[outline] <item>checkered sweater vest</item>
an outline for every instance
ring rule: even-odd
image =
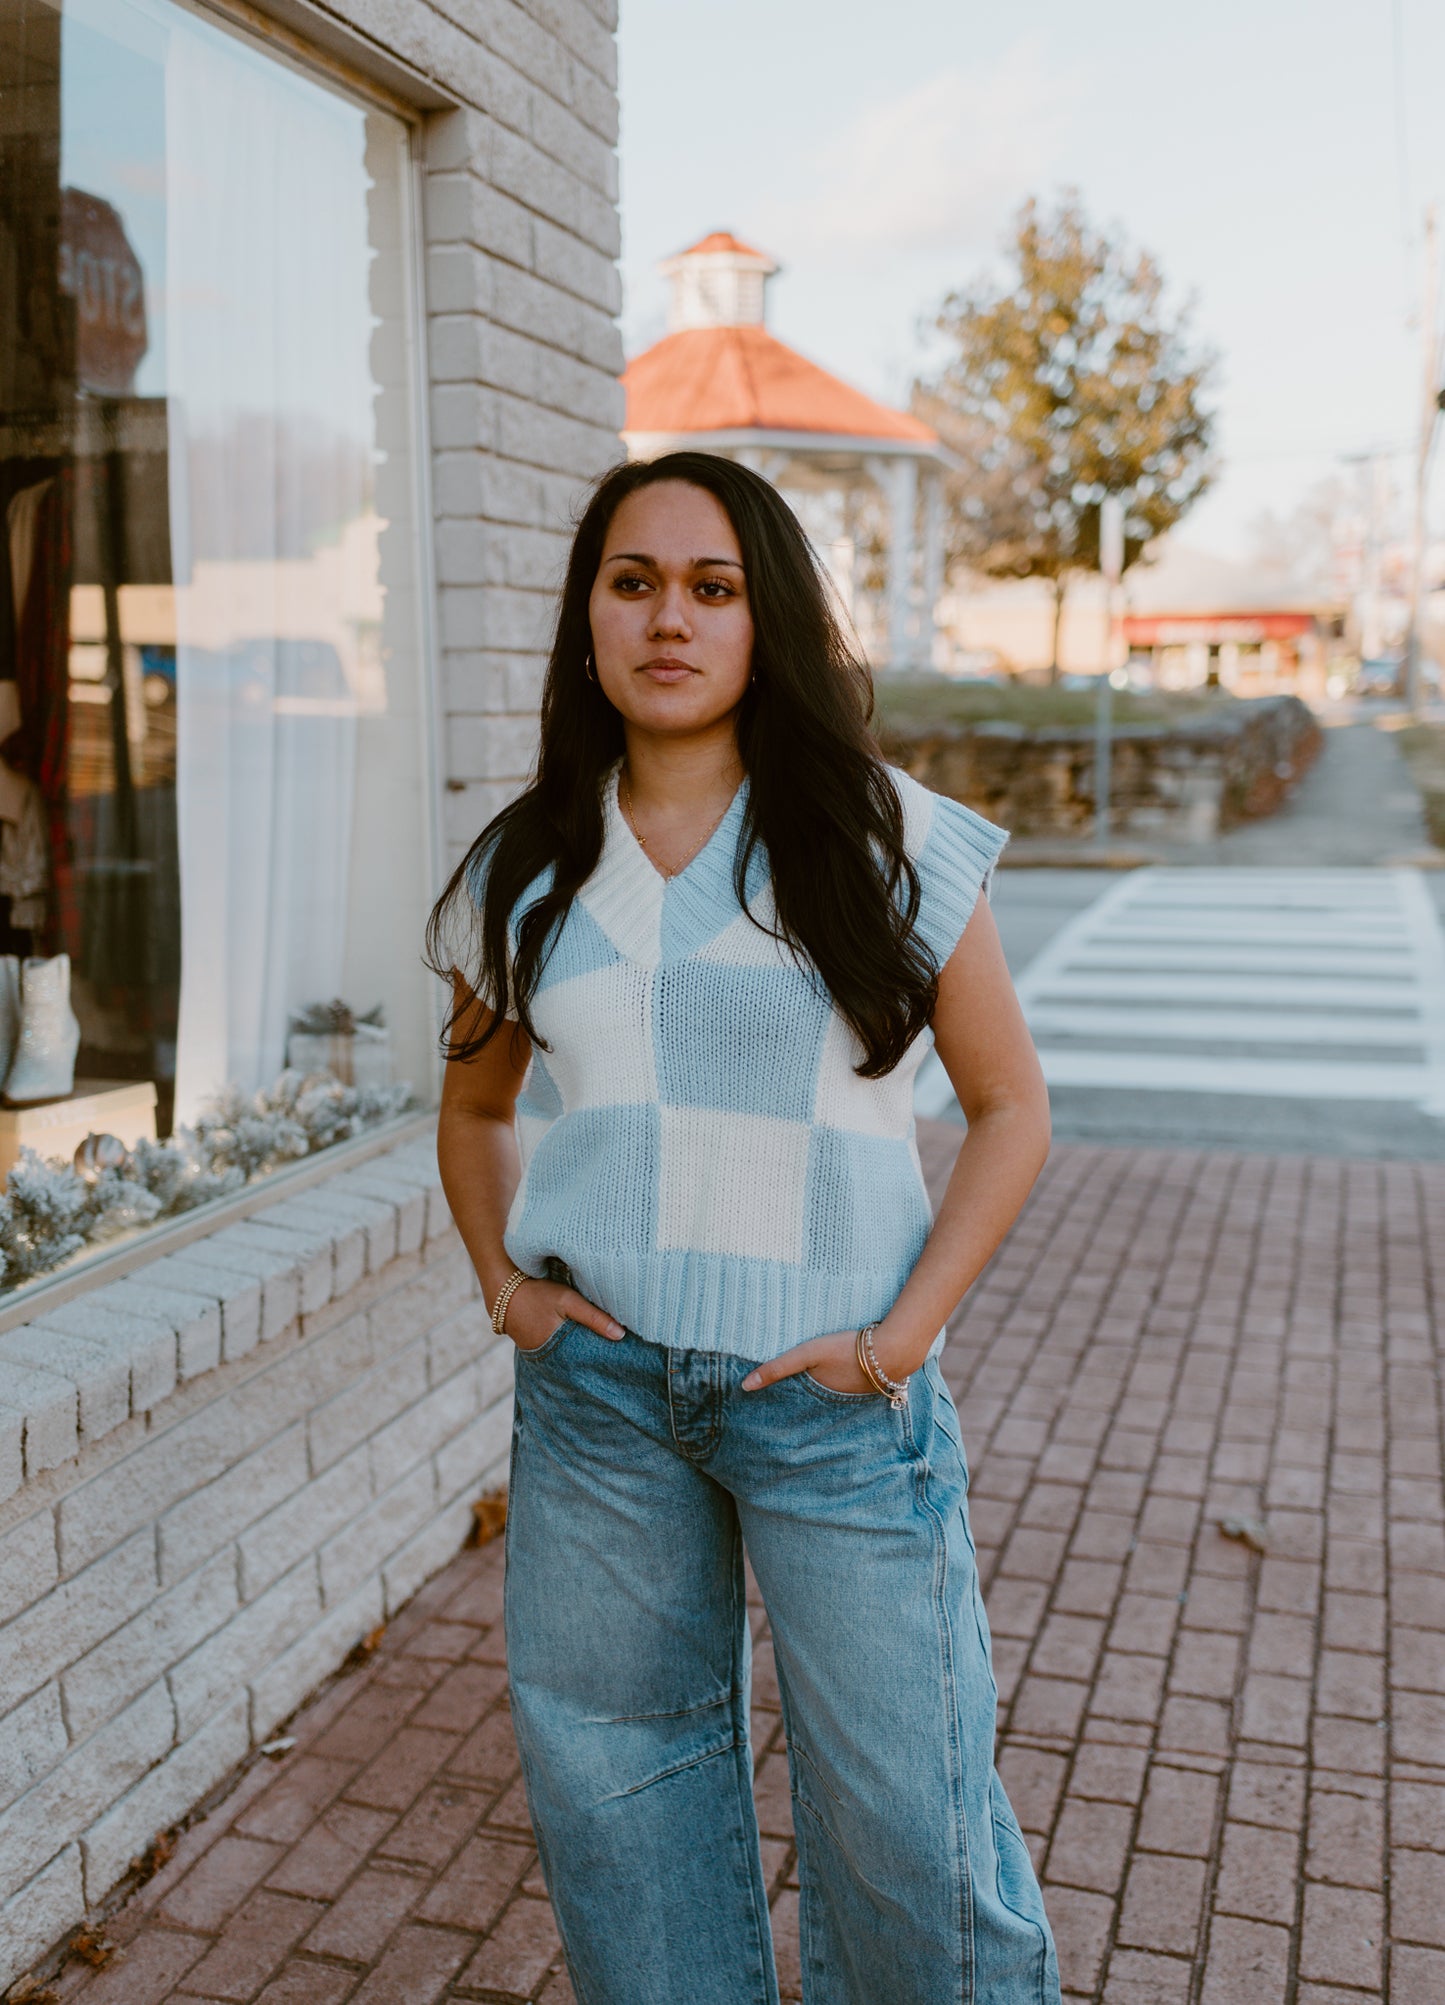
[[[644,855],[618,809],[615,776],[606,791],[604,852],[556,938],[531,1010],[548,1050],[535,1053],[516,1112],[523,1176],[506,1226],[505,1247],[519,1268],[540,1276],[549,1260],[564,1261],[578,1289],[640,1336],[656,1343],[766,1359],[808,1338],[882,1317],[901,1291],[932,1223],[914,1138],[913,1079],[932,1039],[925,1031],[886,1078],[859,1078],[860,1046],[819,983],[743,912],[732,881],[743,812],[741,792],[703,850],[679,875],[664,881]],[[905,844],[922,886],[917,929],[941,967],[956,946],[1007,837],[985,819],[894,771],[905,814]],[[748,902],[765,923],[774,914],[764,861],[757,859]]]

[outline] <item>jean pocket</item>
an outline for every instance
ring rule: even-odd
[[[514,1352],[519,1360],[534,1362],[544,1360],[556,1351],[565,1339],[578,1326],[572,1319],[564,1319],[549,1337],[538,1346],[524,1347],[514,1344]]]
[[[861,1407],[878,1403],[882,1397],[874,1391],[847,1391],[829,1387],[808,1371],[804,1370],[793,1375],[801,1387],[823,1402],[855,1407]]]

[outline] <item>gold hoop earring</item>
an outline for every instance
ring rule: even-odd
[[[587,678],[596,684],[597,680],[593,651],[589,649],[584,664],[584,670]]]

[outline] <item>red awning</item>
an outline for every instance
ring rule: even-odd
[[[1214,646],[1226,642],[1258,644],[1266,640],[1293,640],[1314,630],[1317,616],[1312,612],[1295,610],[1265,611],[1245,611],[1175,612],[1126,615],[1123,624],[1126,641],[1131,645],[1145,647],[1176,645],[1198,640]]]

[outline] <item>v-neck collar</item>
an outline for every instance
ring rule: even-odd
[[[608,840],[626,847],[656,880],[664,894],[696,872],[698,876],[710,873],[705,864],[710,862],[710,853],[726,838],[730,838],[729,859],[735,851],[737,830],[747,796],[748,780],[745,774],[723,815],[705,842],[680,870],[670,875],[664,873],[649,855],[637,837],[621,807],[619,793],[621,762],[612,769],[607,785],[605,799]]]

